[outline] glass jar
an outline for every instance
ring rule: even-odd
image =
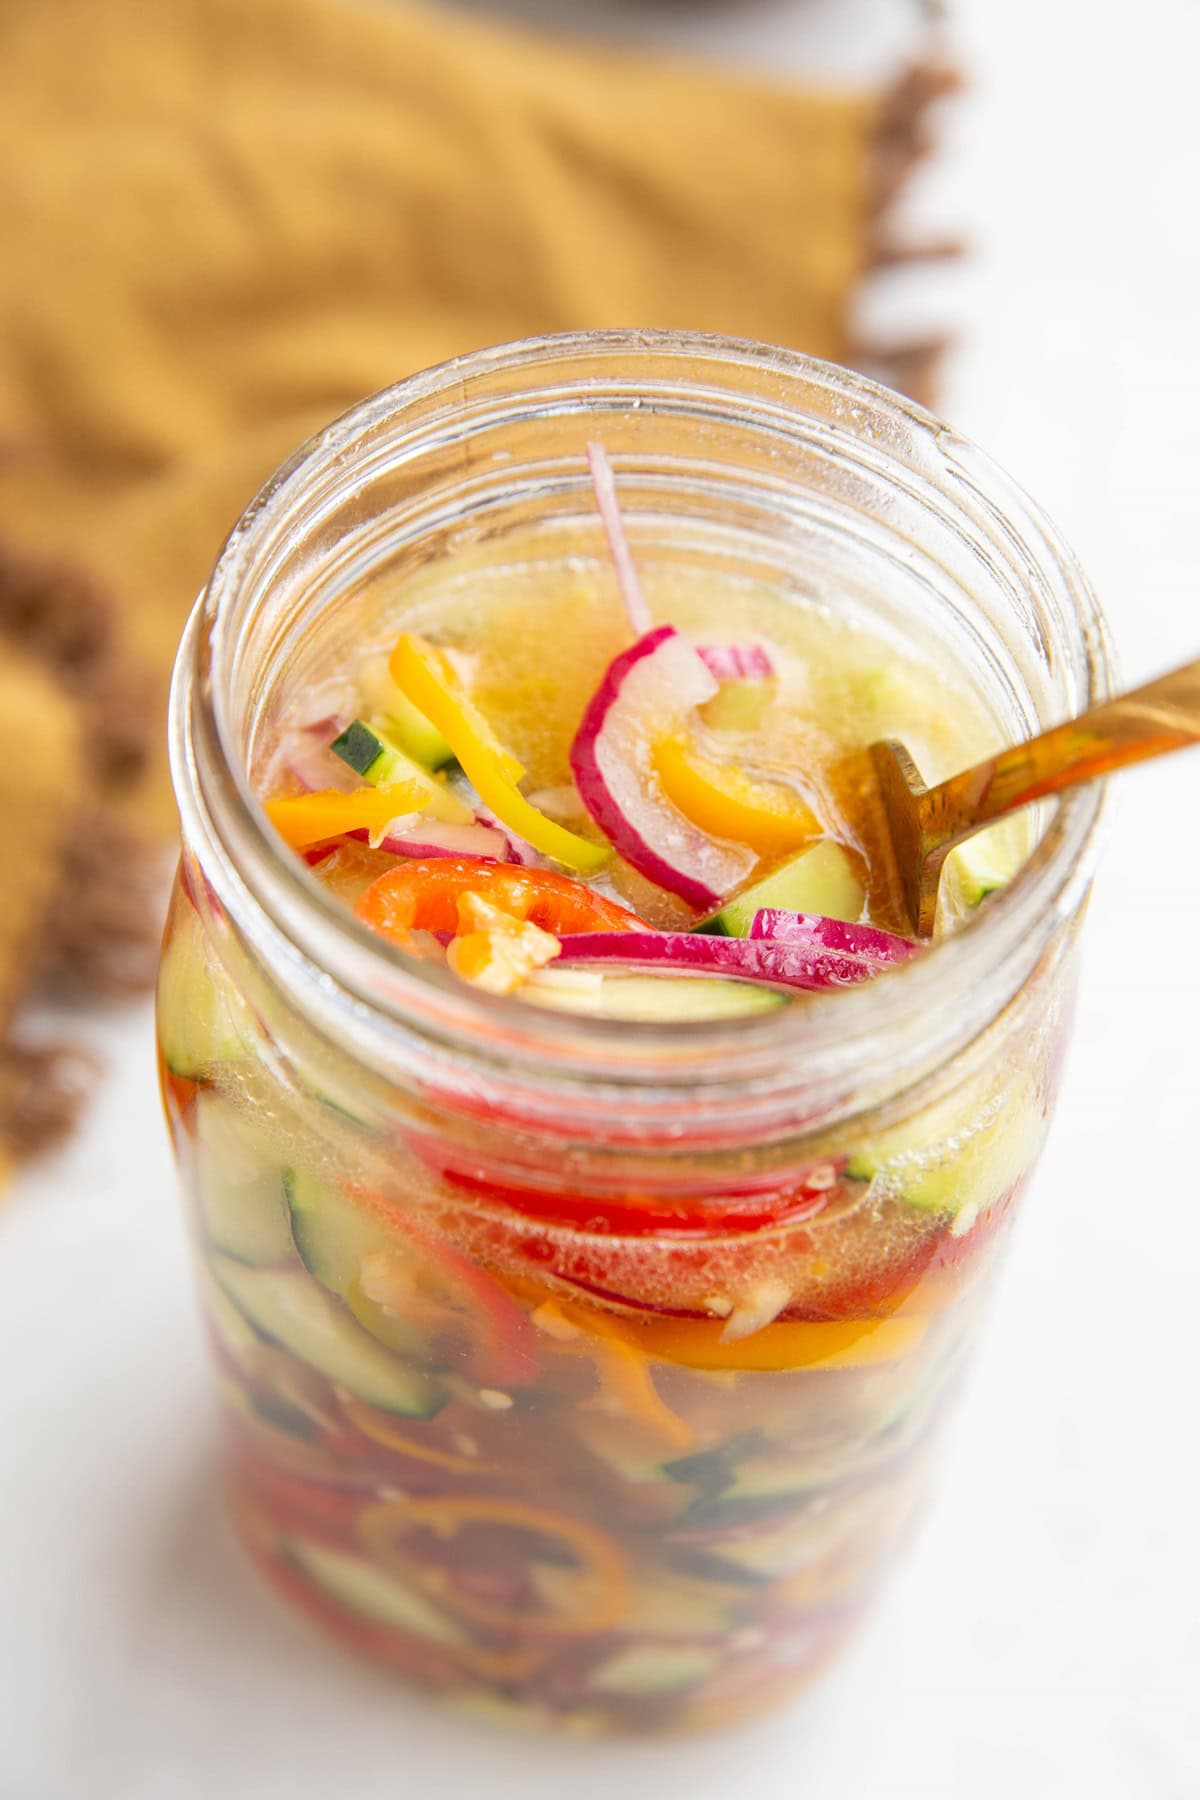
[[[852,1628],[920,1506],[931,1450],[1053,1098],[1095,848],[1101,791],[1081,789],[1044,811],[1027,865],[965,928],[887,978],[757,1016],[664,1025],[578,1017],[486,995],[372,937],[321,888],[269,828],[251,785],[282,710],[325,685],[377,624],[381,591],[397,625],[421,570],[562,564],[596,539],[583,447],[601,436],[615,464],[638,556],[755,579],[863,618],[886,637],[932,642],[978,705],[1013,737],[1092,704],[1108,690],[1104,626],[1082,574],[1045,519],[985,458],[931,416],[854,374],[759,345],[664,333],[609,333],[536,340],[459,359],[365,402],[304,448],[268,483],[233,532],[183,639],[173,693],[171,745],[184,848],[166,936],[158,1009],[164,1094],[185,1189],[219,1386],[234,1516],[251,1557],[298,1606],[338,1636],[460,1704],[576,1731],[715,1724],[774,1702],[810,1673]]]

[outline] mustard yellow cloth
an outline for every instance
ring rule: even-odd
[[[912,96],[794,91],[718,71],[549,42],[437,10],[351,0],[0,0],[0,803],[9,853],[0,869],[0,1130],[0,1145],[44,1134],[29,1123],[32,1090],[55,1073],[14,1046],[13,1022],[37,972],[113,987],[140,972],[138,918],[113,906],[113,883],[137,889],[121,860],[80,857],[81,832],[103,836],[115,815],[165,834],[172,817],[161,746],[166,675],[185,614],[229,525],[257,485],[296,443],[359,398],[412,370],[473,347],[538,332],[590,326],[665,325],[734,332],[848,359],[848,302],[872,253],[883,158],[895,170],[911,148]]]

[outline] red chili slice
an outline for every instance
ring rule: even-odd
[[[736,1234],[801,1223],[819,1216],[839,1175],[836,1166],[828,1162],[809,1172],[813,1180],[803,1179],[771,1193],[744,1197],[724,1195],[711,1199],[693,1194],[670,1201],[658,1196],[594,1196],[551,1192],[493,1183],[482,1177],[442,1167],[438,1168],[446,1182],[540,1222],[604,1235],[627,1236],[708,1237],[720,1234]],[[436,1150],[430,1149],[429,1159],[437,1166]]]
[[[285,1473],[243,1453],[238,1456],[235,1487],[248,1495],[281,1534],[305,1537],[335,1548],[350,1550],[357,1547],[357,1519],[364,1506],[372,1503],[373,1496],[356,1490],[327,1487],[315,1481]]]
[[[454,934],[458,928],[458,899],[466,892],[476,893],[513,918],[530,922],[555,935],[646,929],[637,916],[578,881],[553,872],[492,863],[469,857],[417,859],[382,875],[367,888],[354,907],[358,918],[383,936],[404,945],[415,931]]]

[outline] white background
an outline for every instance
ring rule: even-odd
[[[1200,757],[1126,777],[1091,923],[1078,1041],[1057,1125],[976,1367],[940,1494],[913,1557],[855,1650],[800,1708],[762,1725],[692,1745],[551,1747],[453,1725],[322,1643],[247,1576],[219,1511],[209,1469],[207,1393],[167,1157],[152,1088],[149,1013],[95,1023],[114,1070],[84,1135],[13,1191],[0,1238],[0,1800],[298,1800],[414,1794],[589,1800],[662,1788],[695,1800],[920,1796],[922,1800],[1193,1800],[1200,1792],[1200,1458],[1197,1451],[1198,1081],[1196,929]],[[937,302],[965,331],[943,407],[1058,515],[1105,597],[1131,679],[1200,651],[1193,524],[1200,477],[1200,344],[1197,333],[1200,7],[1190,0],[963,0],[957,34],[975,78],[943,176],[925,184],[923,209],[957,214],[978,246],[971,271]],[[904,8],[853,0],[746,0],[690,5],[623,9],[623,26],[781,67],[860,68],[896,49]],[[600,22],[582,2],[524,0],[523,12]]]

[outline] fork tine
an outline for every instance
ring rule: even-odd
[[[894,740],[881,740],[871,745],[870,753],[885,823],[893,889],[902,901],[907,929],[917,936],[927,937],[932,933],[937,893],[937,869],[927,871],[928,846],[925,839],[919,800],[927,787],[906,746]]]

